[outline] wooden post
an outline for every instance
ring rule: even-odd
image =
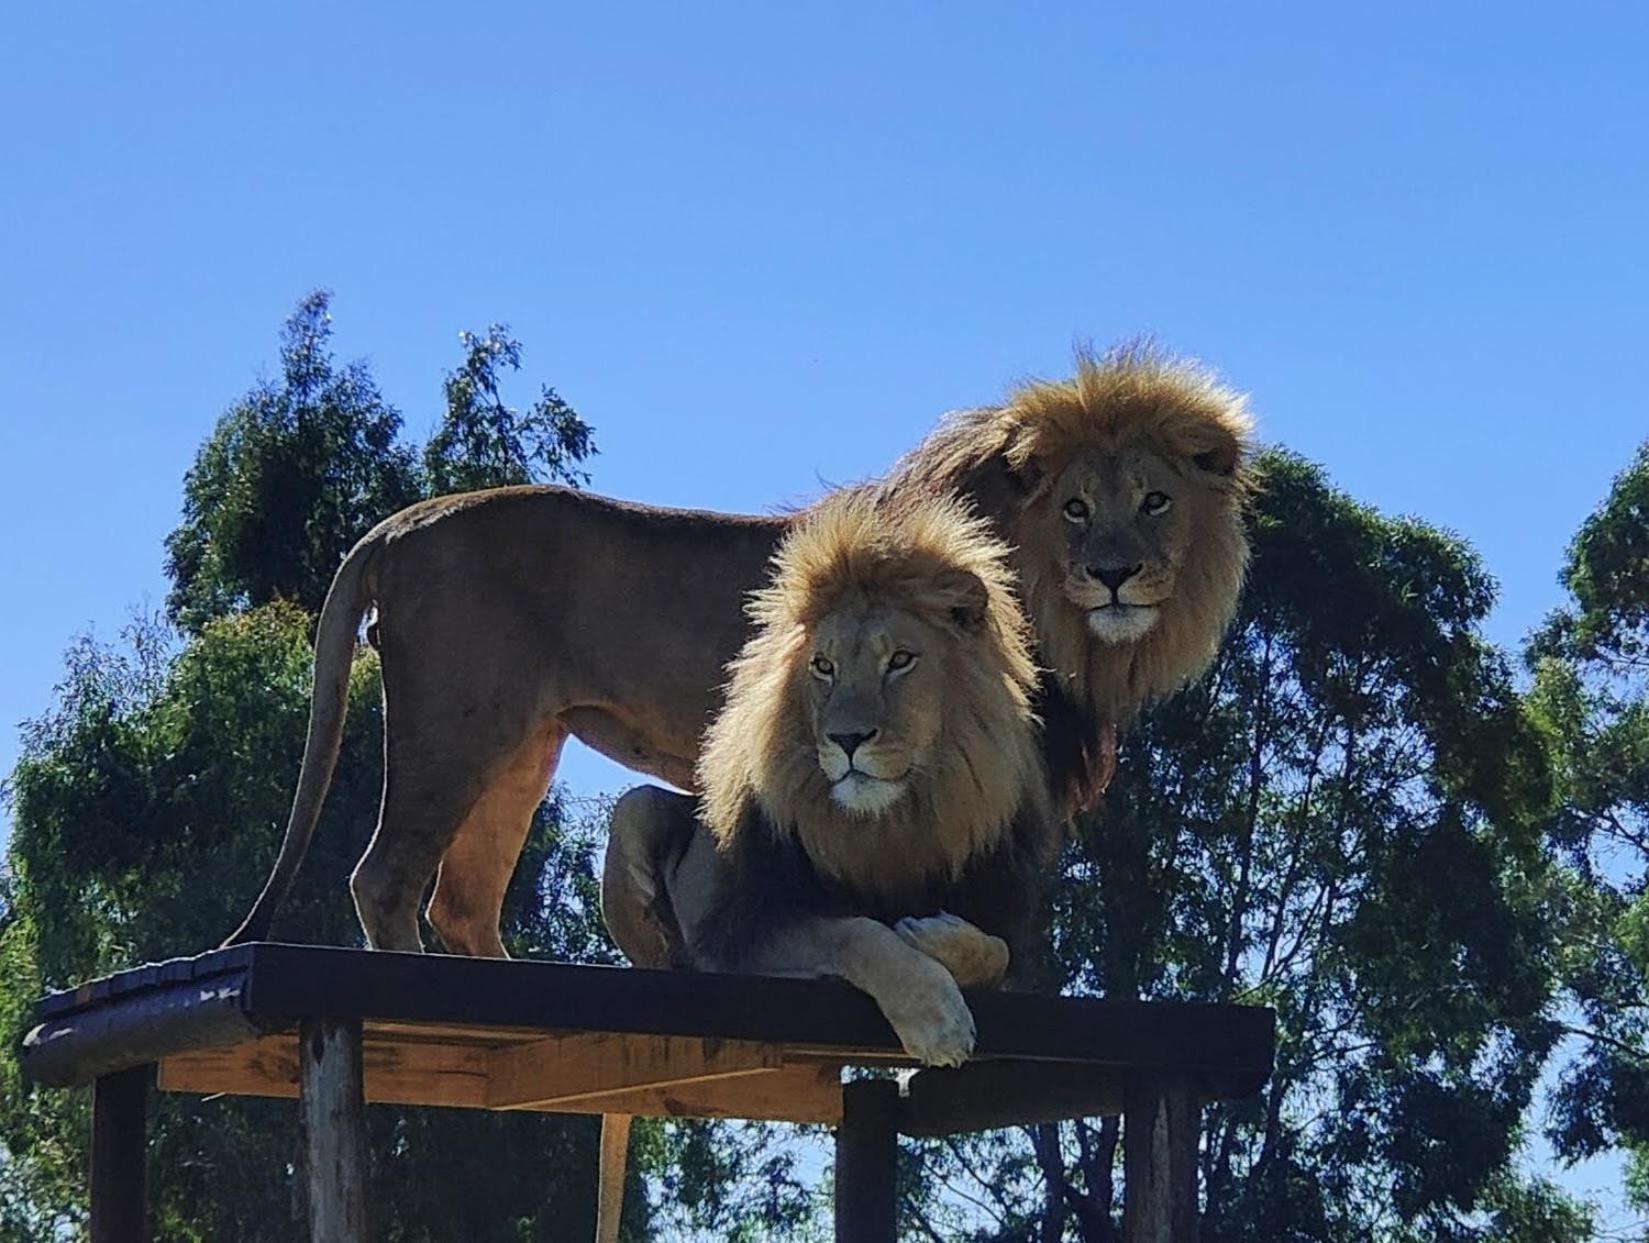
[[[1141,1075],[1125,1092],[1125,1167],[1123,1243],[1197,1243],[1199,1215],[1197,1162],[1201,1119],[1201,1096],[1189,1079]]]
[[[300,1026],[300,1109],[304,1148],[308,1225],[313,1243],[367,1243],[367,1166],[363,1091],[362,1030],[360,1020],[305,1019]]]
[[[142,1065],[100,1076],[94,1084],[91,1147],[91,1213],[90,1234],[92,1243],[146,1243],[150,1238],[147,1221],[146,1168],[146,1109],[150,1066]]]
[[[894,1081],[882,1079],[853,1081],[843,1086],[843,1118],[836,1137],[835,1176],[835,1236],[838,1243],[895,1243],[897,1230],[897,1176],[899,1089]]]
[[[597,1243],[617,1243],[620,1231],[632,1117],[627,1114],[603,1114],[602,1119],[598,1164],[598,1202],[596,1235]]]

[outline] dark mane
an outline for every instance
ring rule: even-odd
[[[995,846],[971,860],[954,880],[942,875],[913,876],[903,890],[858,892],[822,874],[809,859],[796,834],[780,831],[749,799],[735,831],[721,848],[729,871],[707,917],[699,921],[689,947],[693,960],[706,969],[736,971],[752,969],[753,955],[786,928],[815,917],[868,917],[890,924],[906,916],[925,916],[947,911],[1008,942],[1010,953],[1009,986],[1026,987],[1042,979],[1046,970],[1043,938],[1046,879],[1060,846],[1059,826],[1028,808],[1022,808]]]

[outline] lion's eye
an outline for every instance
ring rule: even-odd
[[[1153,491],[1146,494],[1141,503],[1141,511],[1148,515],[1156,515],[1164,512],[1171,507],[1171,498],[1161,491]]]
[[[822,678],[828,679],[833,677],[835,670],[834,664],[826,657],[819,655],[813,658],[811,662],[811,668],[814,674]]]
[[[1074,522],[1081,522],[1086,521],[1090,513],[1088,505],[1079,498],[1072,498],[1066,502],[1063,508],[1063,512],[1066,518]]]
[[[893,653],[888,662],[889,671],[897,672],[909,668],[914,662],[916,658],[914,654],[905,650],[898,650]]]

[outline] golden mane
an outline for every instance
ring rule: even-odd
[[[1028,809],[1052,825],[1031,703],[1036,677],[1025,621],[1013,593],[1006,548],[985,523],[949,496],[899,502],[862,487],[833,494],[802,516],[775,554],[770,585],[752,594],[748,608],[757,630],[730,668],[726,705],[706,734],[698,770],[704,822],[724,849],[731,845],[752,800],[778,832],[796,835],[813,863],[823,872],[862,890],[889,893],[929,875],[954,876],[974,857],[997,843],[1015,818]],[[913,775],[910,791],[867,832],[865,823],[830,800],[804,697],[810,628],[837,610],[874,605],[893,606],[924,618],[968,650],[967,659],[954,663],[931,764]],[[959,626],[955,612],[978,594],[961,584],[975,579],[985,587],[984,617]]]
[[[979,495],[1011,545],[1020,596],[1033,620],[1041,660],[1098,719],[1124,723],[1152,698],[1169,694],[1200,673],[1212,659],[1235,610],[1249,555],[1241,511],[1253,482],[1247,469],[1253,426],[1245,396],[1229,388],[1201,364],[1136,341],[1101,356],[1080,352],[1073,377],[1060,381],[1032,380],[1013,391],[1002,405],[954,413],[899,463],[880,486],[888,496],[958,491]],[[1113,452],[1143,443],[1179,470],[1195,493],[1202,519],[1171,607],[1164,609],[1158,624],[1132,645],[1110,646],[1094,641],[1083,614],[1066,600],[1050,570],[1055,560],[1046,550],[1024,546],[1037,535],[1018,530],[1018,520],[1072,461],[1083,454]]]

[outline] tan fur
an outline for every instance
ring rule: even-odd
[[[638,964],[843,978],[873,996],[911,1056],[931,1065],[959,1065],[973,1049],[974,1024],[958,986],[996,986],[1010,969],[1010,937],[1034,928],[1042,878],[1060,843],[1031,703],[1037,673],[1006,565],[1007,548],[953,498],[895,499],[861,488],[832,495],[801,519],[776,553],[771,582],[751,597],[755,633],[731,667],[725,707],[708,732],[700,764],[700,816],[687,797],[648,787],[630,791],[616,805],[602,891],[603,914],[619,946]],[[841,801],[840,786],[852,773],[885,772],[900,795],[869,810]],[[865,731],[844,760],[832,730],[848,726]],[[861,755],[873,740],[886,749],[875,758]]]
[[[772,584],[753,595],[749,611],[758,630],[731,668],[726,707],[707,733],[698,770],[706,826],[724,844],[735,833],[746,799],[754,798],[777,827],[797,833],[816,867],[865,890],[894,884],[900,867],[954,878],[968,860],[990,848],[1019,809],[1046,796],[1029,703],[1036,673],[1001,544],[956,502],[935,500],[917,506],[878,505],[872,492],[861,490],[832,495],[801,520],[775,557]],[[818,758],[820,720],[808,700],[810,636],[833,613],[859,617],[873,610],[902,611],[922,619],[953,651],[926,653],[916,671],[932,679],[937,694],[919,701],[925,719],[915,724],[931,739],[902,799],[875,821],[875,833],[833,800]],[[952,615],[968,604],[959,582],[982,584],[984,606],[977,621],[958,629]],[[876,722],[884,732],[901,724],[885,716]]]
[[[470,953],[499,954],[498,907],[535,802],[552,780],[561,740],[570,734],[618,762],[687,790],[694,787],[702,732],[717,707],[722,672],[749,634],[740,603],[760,584],[775,546],[792,521],[649,508],[557,488],[514,488],[426,501],[388,519],[362,540],[340,569],[318,625],[313,716],[286,836],[264,892],[233,941],[263,938],[308,846],[338,753],[349,667],[360,623],[374,606],[385,682],[385,792],[380,824],[351,884],[370,944],[393,949],[419,949],[417,902],[440,869],[430,916],[447,946]],[[890,498],[961,492],[1014,548],[1013,566],[1042,651],[1067,692],[1102,722],[1125,719],[1149,696],[1167,692],[1206,663],[1230,614],[1244,563],[1238,515],[1247,424],[1241,401],[1193,367],[1138,350],[1081,362],[1071,381],[1027,386],[1002,406],[954,418],[899,465],[882,490]],[[1181,581],[1152,634],[1129,648],[1092,643],[1061,584],[1059,530],[1047,523],[1060,461],[1075,471],[1141,443],[1192,479],[1200,516],[1190,557],[1173,572]],[[1192,470],[1199,455],[1219,470]]]
[[[1234,612],[1248,560],[1241,508],[1251,482],[1246,469],[1252,426],[1246,400],[1198,364],[1136,343],[1100,357],[1080,353],[1072,379],[1031,382],[1014,391],[1003,405],[953,415],[897,466],[883,486],[896,494],[925,489],[990,492],[1003,465],[1018,495],[999,502],[1023,601],[1033,621],[1041,661],[1061,678],[1073,700],[1090,708],[1100,720],[1125,722],[1151,699],[1171,693],[1207,667]],[[1055,487],[1060,477],[1086,463],[1110,464],[1130,452],[1152,454],[1164,461],[1185,487],[1196,519],[1183,562],[1173,568],[1172,606],[1140,641],[1119,647],[1097,643],[1064,589],[1066,554],[1045,511],[1061,499]]]

